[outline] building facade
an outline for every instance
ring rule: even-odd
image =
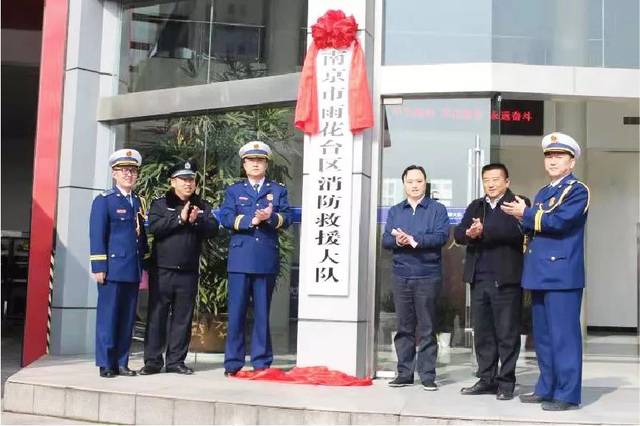
[[[49,349],[54,354],[90,353],[93,349],[97,289],[89,272],[88,221],[90,200],[112,184],[106,161],[112,150],[127,146],[141,150],[144,164],[139,189],[151,198],[167,185],[162,171],[176,155],[196,158],[206,172],[199,181],[204,195],[219,204],[221,189],[239,175],[238,145],[255,138],[267,141],[276,150],[270,173],[286,184],[295,210],[295,224],[282,241],[285,255],[272,310],[275,353],[304,365],[322,364],[360,375],[377,375],[394,369],[391,345],[394,317],[391,295],[391,259],[379,243],[388,207],[403,199],[401,172],[411,162],[426,167],[431,195],[447,206],[452,223],[481,189],[479,172],[483,164],[499,161],[508,165],[514,191],[531,196],[546,183],[540,147],[541,135],[556,130],[571,134],[584,148],[576,174],[590,186],[592,195],[586,245],[587,283],[583,317],[586,328],[629,330],[638,329],[638,265],[637,228],[640,218],[638,154],[640,86],[638,0],[547,0],[516,5],[504,0],[429,2],[414,0],[392,1],[204,0],[146,1],[50,0],[44,13],[42,71],[50,70],[51,80],[41,79],[38,131],[36,138],[28,302],[24,362],[29,363]],[[307,294],[298,283],[315,272],[300,269],[300,234],[305,224],[303,194],[313,159],[304,156],[308,140],[292,126],[299,75],[314,21],[332,7],[355,16],[366,57],[376,125],[354,141],[349,249],[348,293],[341,296]],[[443,249],[445,284],[440,305],[440,330],[453,333],[451,344],[469,355],[469,294],[462,280],[463,249],[450,243]],[[224,235],[208,247],[196,322],[209,325],[212,314],[224,312],[224,260],[217,249],[225,245]],[[205,351],[196,331],[192,351]],[[55,267],[49,293],[49,266],[52,255]]]

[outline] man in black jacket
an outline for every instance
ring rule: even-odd
[[[470,387],[462,388],[461,393],[466,395],[497,394],[497,399],[502,400],[512,399],[515,386],[515,370],[520,348],[520,330],[522,302],[521,276],[522,272],[524,235],[517,219],[504,213],[499,207],[504,201],[513,201],[515,196],[508,187],[510,182],[507,168],[503,164],[495,163],[483,166],[482,177],[485,196],[475,200],[468,206],[461,222],[456,228],[454,233],[456,242],[467,246],[463,280],[471,284],[471,307],[475,348],[478,365],[479,381]]]
[[[191,326],[195,299],[197,290],[199,260],[202,246],[202,241],[215,235],[219,225],[208,204],[196,194],[196,162],[190,160],[180,162],[171,169],[171,188],[164,196],[153,201],[149,213],[149,231],[154,237],[152,253],[153,265],[149,286],[149,313],[147,321],[144,355],[145,364],[139,374],[146,375],[159,373],[164,364],[166,372],[184,374],[192,374],[193,370],[184,364],[191,337]],[[166,346],[166,360],[163,361],[163,353]]]

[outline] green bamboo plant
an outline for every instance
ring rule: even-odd
[[[150,203],[152,199],[163,195],[170,187],[168,171],[172,164],[187,158],[197,159],[199,169],[197,177],[199,195],[216,208],[221,205],[226,187],[241,178],[241,164],[238,154],[239,147],[251,140],[262,140],[271,146],[274,154],[268,170],[268,178],[281,182],[291,179],[289,172],[290,161],[282,151],[283,146],[292,138],[291,110],[287,108],[265,108],[259,109],[227,112],[223,113],[166,119],[156,130],[160,137],[159,141],[142,147],[143,162],[137,187],[138,193]],[[205,242],[200,260],[200,278],[197,305],[197,312],[216,315],[226,313],[227,285],[227,261],[229,241],[229,231],[221,230],[216,237]],[[289,273],[289,263],[295,247],[290,232],[282,232],[280,236],[281,258],[281,275]]]

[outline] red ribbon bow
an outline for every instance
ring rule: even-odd
[[[311,27],[313,40],[309,48],[304,62],[299,85],[295,117],[295,126],[306,134],[318,134],[319,128],[316,64],[318,49],[329,48],[343,49],[353,45],[353,52],[348,86],[349,122],[351,132],[355,134],[373,126],[373,114],[367,79],[364,54],[356,35],[357,31],[357,24],[353,15],[347,17],[342,10],[329,10]]]

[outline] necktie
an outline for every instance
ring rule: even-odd
[[[133,204],[131,194],[127,194],[126,197],[127,200],[132,207],[133,207]]]
[[[257,183],[253,185],[254,188],[256,192],[259,192],[259,183],[258,185]]]

